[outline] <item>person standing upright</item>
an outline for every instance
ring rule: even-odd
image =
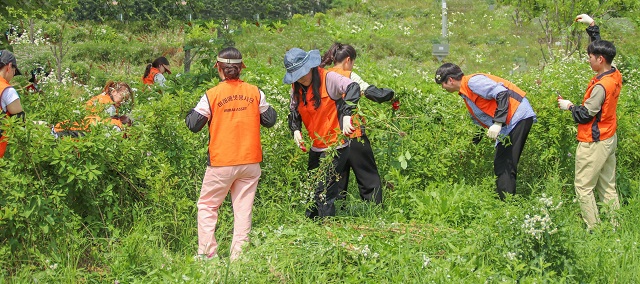
[[[267,102],[264,93],[256,86],[243,82],[240,78],[241,70],[245,68],[240,51],[232,47],[228,47],[219,52],[215,66],[222,81],[217,85],[206,92],[194,109],[190,110],[185,119],[187,127],[193,132],[198,132],[208,123],[209,135],[208,161],[202,184],[198,205],[198,254],[205,259],[217,256],[218,244],[214,235],[218,219],[218,210],[226,196],[230,191],[234,217],[234,230],[232,243],[230,249],[230,259],[235,260],[240,256],[244,244],[248,242],[252,221],[252,209],[259,179],[261,174],[260,163],[262,159],[262,153],[260,137],[260,126],[271,127],[275,124],[277,117],[276,111]]]
[[[581,104],[576,106],[570,101],[558,96],[558,105],[560,109],[570,111],[574,122],[578,124],[577,138],[578,142],[575,157],[575,171],[574,186],[580,205],[583,219],[589,231],[600,222],[594,191],[597,190],[600,200],[609,206],[610,210],[617,210],[619,206],[619,198],[616,188],[616,159],[615,152],[617,148],[617,118],[616,113],[618,101],[622,86],[622,74],[611,64],[617,52],[614,44],[608,41],[600,39],[599,30],[592,18],[585,14],[577,15],[576,20],[589,25],[587,31],[592,40],[587,48],[588,60],[591,68],[596,74],[589,82]],[[615,226],[616,221],[612,220]]]
[[[22,75],[17,66],[17,61],[13,53],[7,50],[0,50],[0,104],[2,117],[7,116],[16,116],[22,118],[24,121],[25,114],[20,101],[20,98],[16,90],[9,82],[13,79],[15,75]],[[7,137],[2,135],[2,131],[0,131],[0,158],[4,157],[7,145]]]

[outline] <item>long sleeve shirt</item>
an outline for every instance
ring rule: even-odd
[[[200,131],[207,123],[211,117],[211,110],[207,95],[205,93],[194,109],[190,111],[185,119],[188,127],[191,131],[196,132]],[[273,126],[276,122],[277,116],[276,112],[266,100],[264,93],[260,89],[260,103],[259,107],[260,111],[260,122],[262,126],[269,127]]]
[[[475,93],[486,99],[497,100],[500,93],[507,91],[507,88],[500,83],[494,81],[483,75],[476,75],[469,79],[468,84],[469,88]],[[526,97],[520,102],[520,104],[507,125],[503,125],[500,134],[507,135],[510,133],[519,121],[532,117],[537,121],[536,115]],[[471,116],[474,123],[478,125],[484,124],[485,125],[492,125],[494,122],[494,118],[484,112],[470,100],[466,97],[462,96],[469,105],[478,120]],[[508,97],[506,102],[508,105]]]
[[[340,124],[343,116],[352,116],[352,111],[358,102],[360,95],[360,87],[358,83],[349,78],[343,76],[335,72],[327,72],[325,79],[325,86],[327,93],[332,100],[335,101],[338,108],[338,114],[339,122]],[[293,87],[290,92],[290,104],[289,127],[292,132],[301,130],[302,126],[302,118],[298,110],[299,101],[295,98]],[[311,150],[318,152],[326,151],[328,148],[311,147]],[[337,147],[342,148],[348,146],[348,141]],[[308,87],[302,89],[305,94],[311,86],[308,86]],[[314,102],[306,102],[310,104]]]

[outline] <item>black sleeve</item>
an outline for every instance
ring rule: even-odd
[[[22,111],[20,112],[15,114],[9,115],[11,116],[15,116],[19,118],[22,118],[23,122],[25,122],[26,116],[25,118],[26,115],[24,111]]]
[[[277,114],[275,110],[270,106],[269,105],[268,109],[260,114],[260,122],[262,126],[269,128],[275,125],[277,118]]]
[[[185,122],[187,126],[191,131],[195,133],[200,131],[207,123],[209,120],[207,117],[199,113],[193,109],[191,109],[185,118]]]
[[[597,25],[591,26],[590,26],[585,29],[590,37],[590,41],[600,40],[601,39],[600,34],[599,27]]]
[[[493,120],[495,123],[499,123],[506,124],[506,122],[509,110],[509,100],[510,96],[509,92],[514,92],[511,90],[507,90],[497,94],[496,100],[497,102],[497,107],[495,111]]]
[[[572,114],[573,119],[576,123],[583,124],[590,122],[594,117],[594,116],[589,115],[589,111],[588,110],[585,106],[581,105],[575,105],[569,108]]]
[[[344,98],[345,103],[341,105],[340,113],[341,113],[340,117],[347,116],[352,116],[353,111],[356,107],[360,97],[360,92],[361,92],[359,84],[354,82],[347,86]]]
[[[391,100],[394,96],[394,91],[390,89],[382,88],[378,88],[374,85],[370,85],[364,92],[366,98],[375,102],[380,103],[385,102]]]
[[[292,133],[296,131],[297,130],[301,130],[302,126],[302,120],[298,111],[293,109],[289,112],[288,118],[288,122],[289,128]]]

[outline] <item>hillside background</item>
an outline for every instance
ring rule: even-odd
[[[639,103],[638,4],[632,1],[492,1],[447,1],[448,37],[441,38],[441,4],[437,1],[340,0],[328,1],[260,1],[243,7],[241,1],[189,1],[165,3],[150,1],[50,1],[40,6],[24,6],[25,0],[9,0],[0,20],[0,27],[16,27],[9,39],[23,74],[40,65],[51,71],[39,94],[26,94],[27,76],[13,79],[29,121],[45,121],[44,126],[7,119],[3,128],[11,139],[6,158],[0,160],[0,274],[6,283],[310,283],[327,282],[368,283],[442,283],[547,282],[634,283],[640,279],[639,215]],[[284,52],[293,47],[325,51],[335,41],[352,44],[359,53],[354,70],[370,84],[395,89],[401,109],[364,100],[360,104],[384,183],[384,208],[360,202],[354,177],[337,217],[315,223],[303,217],[312,184],[307,177],[306,154],[296,148],[286,125],[289,86],[282,84]],[[206,90],[220,81],[212,68],[217,51],[232,44],[242,52],[246,66],[241,79],[260,87],[279,114],[277,125],[261,132],[264,154],[263,171],[255,203],[251,241],[240,262],[228,263],[233,217],[229,201],[222,206],[217,234],[221,259],[211,262],[197,262],[196,203],[205,166],[208,132],[192,133],[184,126],[184,117]],[[557,109],[557,94],[579,103],[592,73],[586,60],[588,38],[583,24],[573,22],[574,16],[588,12],[601,28],[603,38],[614,42],[619,50],[614,63],[622,72],[625,80],[618,108],[617,184],[623,205],[618,212],[603,211],[603,224],[590,234],[585,230],[575,198],[573,180],[576,127],[567,113]],[[444,61],[459,64],[466,73],[490,73],[506,78],[524,89],[538,116],[520,161],[517,195],[503,203],[494,196],[493,145],[487,138],[475,146],[470,140],[478,130],[469,119],[462,100],[433,83],[434,72],[441,63],[431,53],[433,43],[448,43],[451,51]],[[135,88],[135,104],[128,106],[134,125],[127,130],[128,139],[110,129],[98,127],[81,139],[53,139],[50,124],[84,118],[83,102],[100,92],[107,80],[125,81]],[[173,72],[166,88],[146,88],[140,80],[147,63],[161,55],[169,58]],[[616,217],[621,226],[613,228],[607,219]]]

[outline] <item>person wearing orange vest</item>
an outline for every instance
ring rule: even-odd
[[[448,92],[458,92],[466,106],[474,123],[486,129],[488,138],[496,140],[495,146],[494,173],[497,177],[496,182],[496,192],[501,200],[505,200],[505,193],[515,194],[516,188],[517,168],[519,160],[532,125],[536,120],[536,115],[526,97],[526,93],[512,83],[502,78],[487,74],[473,74],[465,76],[460,67],[451,63],[445,63],[437,69],[434,81]],[[473,138],[475,144],[479,143],[482,136],[477,136]],[[508,136],[508,140],[503,139]]]
[[[121,114],[119,110],[123,103],[130,101],[133,105],[133,94],[132,90],[126,82],[118,82],[108,81],[105,86],[102,93],[88,100],[85,106],[89,115],[85,117],[81,124],[75,123],[69,123],[69,121],[64,121],[57,124],[53,127],[52,133],[56,138],[61,137],[70,136],[75,138],[80,136],[84,136],[84,132],[89,131],[90,126],[102,121],[100,113],[105,112],[110,118],[107,122],[114,126],[117,130],[122,131],[125,125],[130,126],[131,122],[128,116]]]
[[[334,216],[336,212],[334,203],[339,194],[339,190],[335,174],[343,171],[349,156],[349,141],[340,137],[341,133],[347,136],[351,135],[355,130],[351,118],[360,96],[360,87],[358,83],[336,72],[329,71],[319,67],[322,59],[318,50],[305,51],[299,48],[292,48],[286,52],[284,59],[285,75],[282,83],[292,85],[290,93],[290,113],[288,117],[289,128],[293,134],[296,145],[306,152],[301,132],[303,123],[312,142],[309,154],[308,167],[309,171],[319,168],[321,158],[327,157],[327,151],[331,148],[335,148],[337,153],[333,158],[330,166],[325,169],[319,169],[322,173],[322,177],[314,190],[314,204],[306,210],[306,216],[310,218]]]
[[[147,65],[144,73],[142,79],[143,83],[147,85],[152,85],[155,83],[163,87],[165,86],[166,78],[164,77],[164,73],[171,74],[169,67],[169,62],[164,56],[156,58],[152,63],[150,63]]]
[[[338,199],[345,199],[349,180],[350,171],[353,170],[358,184],[359,192],[361,199],[367,201],[371,201],[377,204],[382,204],[382,194],[381,181],[372,148],[369,140],[365,132],[364,118],[355,113],[353,121],[355,130],[350,136],[349,151],[348,159],[344,169],[340,174],[340,178],[338,182],[338,189],[340,193]],[[391,100],[394,96],[394,91],[390,89],[379,88],[364,81],[359,75],[352,71],[357,55],[355,48],[349,44],[334,43],[328,50],[323,57],[320,67],[334,65],[328,71],[336,72],[358,83],[362,93],[367,98],[375,102],[380,103]]]
[[[13,53],[7,50],[0,50],[0,103],[1,109],[0,118],[3,118],[7,116],[16,116],[24,120],[25,114],[21,105],[20,98],[16,90],[9,82],[13,79],[15,75],[22,75],[17,66],[17,61]],[[2,131],[0,129],[0,158],[4,157],[7,145],[7,137],[2,135]]]
[[[617,146],[617,118],[616,113],[617,105],[622,86],[622,76],[619,70],[611,65],[616,53],[616,49],[613,43],[600,39],[599,30],[592,18],[585,14],[576,16],[576,21],[588,24],[587,31],[592,41],[587,48],[588,59],[591,69],[597,73],[589,82],[581,104],[576,106],[570,101],[558,96],[558,104],[560,109],[570,111],[574,122],[578,123],[577,139],[578,143],[575,156],[575,173],[574,186],[580,205],[583,219],[589,231],[600,222],[594,191],[597,190],[600,198],[611,210],[619,209],[619,200],[616,188],[616,158],[615,153]],[[616,221],[612,218],[612,224],[617,225]]]
[[[265,94],[256,86],[243,82],[240,78],[241,70],[245,68],[240,51],[232,47],[228,47],[219,52],[215,66],[222,81],[216,86],[206,91],[195,108],[190,110],[185,119],[187,127],[194,133],[199,131],[208,123],[209,137],[207,168],[203,179],[198,206],[198,255],[204,259],[217,257],[218,244],[214,235],[218,218],[218,209],[230,191],[234,215],[234,232],[230,252],[230,260],[235,260],[240,256],[243,244],[248,242],[252,219],[252,209],[259,179],[261,174],[260,163],[263,159],[260,138],[260,126],[271,127],[275,124],[277,117],[276,111],[267,103]]]

